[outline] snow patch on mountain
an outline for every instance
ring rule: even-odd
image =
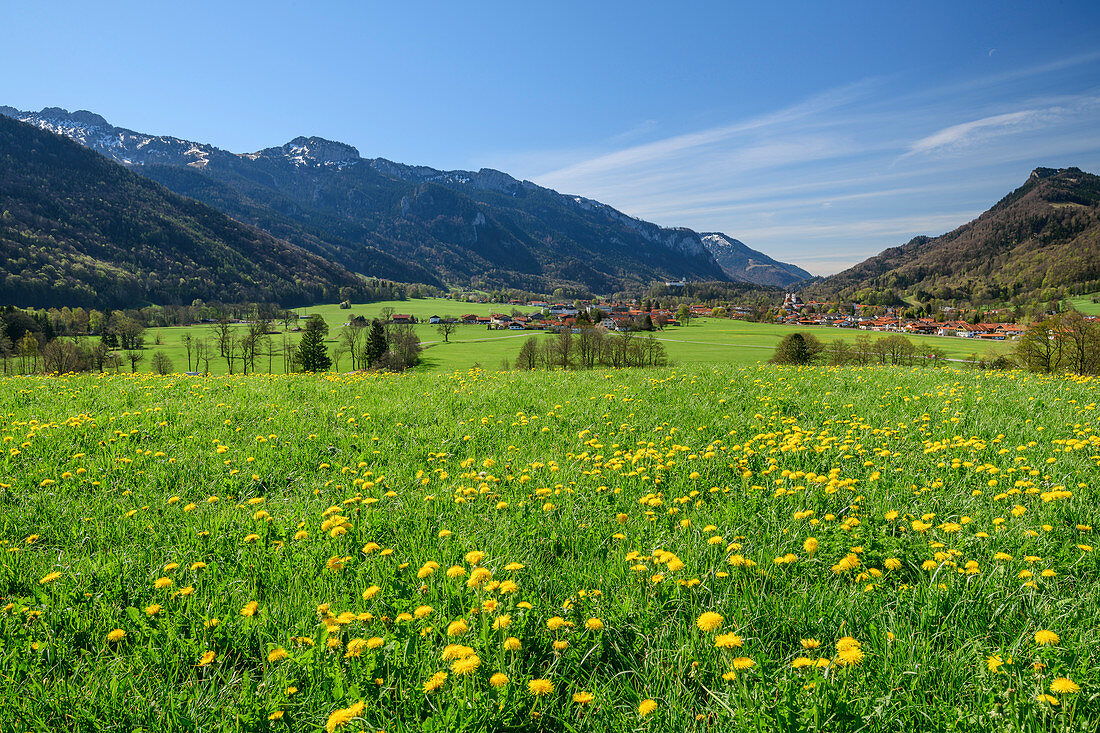
[[[280,147],[269,148],[250,155],[239,156],[254,160],[260,157],[276,158],[283,157],[297,167],[333,167],[341,169],[359,162],[360,158],[359,151],[351,145],[318,137],[298,137]]]

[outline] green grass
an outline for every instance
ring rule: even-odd
[[[687,327],[671,327],[655,334],[663,343],[670,358],[677,364],[751,364],[767,361],[775,347],[785,335],[794,331],[807,332],[826,342],[838,339],[853,340],[864,332],[874,339],[890,335],[846,329],[761,324],[725,319],[696,318]],[[523,342],[531,333],[489,330],[483,326],[462,325],[445,344],[436,328],[426,323],[415,327],[426,348],[419,371],[449,372],[479,366],[495,370],[505,361],[513,365]],[[304,316],[320,313],[330,327],[330,348],[335,346],[338,332],[353,314],[374,318],[386,307],[393,307],[397,313],[407,313],[426,320],[432,315],[488,314],[511,311],[511,307],[498,304],[464,304],[442,299],[425,299],[354,305],[349,311],[330,305],[298,310]],[[212,340],[214,332],[208,325],[154,329],[147,332],[147,357],[155,350],[162,350],[171,358],[177,370],[186,371],[187,359],[181,340],[185,333]],[[1010,352],[1012,342],[984,342],[951,337],[911,336],[911,340],[920,347],[941,349],[952,360]],[[218,357],[211,361],[211,371],[216,374],[226,373],[225,361]],[[275,357],[271,370],[279,374],[283,371],[281,357]],[[138,367],[142,371],[152,371],[149,358]],[[265,357],[259,365],[259,371],[269,371]],[[351,367],[346,357],[339,367],[345,371]],[[301,334],[290,333],[286,336],[294,343]],[[277,345],[281,342],[282,334],[271,336]],[[154,344],[158,336],[163,345]],[[539,339],[548,337],[535,332]]]
[[[1077,296],[1067,299],[1066,303],[1072,308],[1085,315],[1092,316],[1100,315],[1100,302],[1094,302],[1094,298],[1100,297],[1100,293],[1091,293],[1085,295]]]
[[[363,704],[341,731],[504,730],[1093,730],[1100,715],[1100,564],[1093,550],[1099,498],[1096,380],[946,369],[741,367],[725,364],[656,370],[529,373],[485,372],[210,377],[81,375],[7,378],[0,385],[0,705],[3,730],[320,730],[336,711]],[[527,684],[548,679],[554,691],[536,698]],[[721,616],[717,631],[699,628],[704,612]],[[1053,630],[1060,641],[1040,647],[1038,630]],[[439,671],[449,675],[434,692],[424,686]],[[649,698],[657,709],[643,718],[637,706]],[[1082,688],[1063,693],[1062,676]],[[1053,690],[1056,706],[1036,698]]]

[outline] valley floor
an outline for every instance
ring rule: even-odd
[[[797,331],[809,333],[826,343],[840,338],[852,343],[857,336],[867,335],[873,339],[884,338],[892,334],[834,328],[763,324],[727,319],[695,318],[685,327],[673,326],[654,333],[674,364],[732,364],[745,365],[768,361],[775,347],[785,335]],[[488,330],[483,326],[461,325],[446,344],[435,326],[423,323],[414,327],[425,348],[418,370],[441,373],[478,367],[496,371],[504,364],[514,365],[524,340],[533,336],[540,340],[551,338],[545,331]],[[353,316],[376,317],[387,307],[426,321],[432,315],[457,317],[467,313],[482,315],[511,311],[511,305],[460,303],[443,299],[422,299],[355,305],[348,311],[333,305],[297,309],[302,318],[315,314],[323,316],[330,327],[328,343],[331,352],[336,347],[339,329]],[[961,360],[1010,353],[1013,342],[979,342],[975,340],[935,336],[907,336],[918,348],[942,350],[948,359]],[[196,326],[149,329],[146,333],[146,352],[165,351],[178,371],[187,371],[189,361],[182,340],[185,334],[213,341],[214,331],[210,326]],[[290,332],[271,335],[276,353],[270,360],[263,356],[258,362],[258,371],[280,373],[284,371],[281,343],[284,337],[295,344],[302,334]],[[222,374],[228,371],[223,358],[215,357],[210,362],[211,373]],[[333,370],[351,371],[350,360],[346,356]],[[140,371],[152,371],[151,358],[138,365]],[[520,308],[524,313],[533,309]]]

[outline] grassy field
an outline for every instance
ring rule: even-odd
[[[861,333],[849,329],[815,328],[753,323],[724,319],[697,318],[685,327],[672,327],[655,334],[663,343],[670,358],[677,364],[750,364],[766,361],[783,336],[794,331],[808,332],[825,342],[840,338],[851,341]],[[496,369],[506,360],[512,365],[528,333],[488,330],[482,326],[460,326],[446,344],[433,325],[422,324],[415,328],[426,348],[419,371],[445,372],[480,367]],[[349,311],[330,305],[297,310],[304,317],[319,313],[330,326],[330,348],[335,346],[338,331],[353,314],[374,318],[386,307],[424,319],[434,315],[487,314],[511,310],[511,306],[461,303],[440,299],[425,299],[354,305]],[[146,334],[149,354],[153,350],[164,350],[179,371],[187,370],[187,358],[181,339],[188,332],[195,338],[212,339],[213,331],[209,326],[152,329]],[[916,336],[910,339],[921,347],[942,349],[948,358],[959,359],[1009,352],[1013,344],[1004,342],[981,342],[950,337]],[[225,374],[226,363],[219,357],[211,361],[212,373]],[[283,372],[280,355],[272,360],[272,372]],[[268,372],[268,359],[262,358],[258,370]],[[148,358],[138,369],[150,372],[151,364]],[[287,338],[295,342],[301,334],[289,333]],[[346,358],[340,366],[345,371],[351,368]],[[890,334],[869,333],[872,338],[881,338]],[[277,334],[272,337],[277,345],[284,336]],[[159,346],[154,343],[157,337],[163,343]]]
[[[1085,295],[1077,296],[1067,299],[1066,303],[1073,309],[1087,316],[1096,316],[1100,315],[1100,302],[1094,302],[1094,298],[1100,297],[1100,293],[1092,293]]]
[[[566,373],[485,372],[209,377],[101,375],[7,378],[0,387],[0,712],[3,730],[456,731],[1095,730],[1100,714],[1100,564],[1094,551],[1100,453],[1096,380],[943,369],[691,366],[676,369]]]

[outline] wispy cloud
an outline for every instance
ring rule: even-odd
[[[1086,94],[1071,100],[1070,104],[1037,109],[1027,109],[990,116],[947,127],[916,141],[911,145],[907,155],[929,153],[947,149],[956,150],[964,146],[979,144],[1000,136],[1032,131],[1058,124],[1074,117],[1094,112],[1100,103],[1100,99]]]
[[[992,116],[948,127],[915,142],[910,147],[909,154],[925,153],[948,147],[955,148],[989,138],[996,135],[1007,134],[1015,130],[1028,129],[1046,123],[1043,113],[1038,110],[1024,110]]]
[[[600,155],[539,176],[540,180],[552,185],[581,177],[591,177],[610,172],[618,172],[631,167],[644,166],[664,161],[673,161],[686,154],[708,149],[751,133],[777,128],[810,118],[854,101],[867,93],[873,82],[863,81],[819,94],[799,103],[773,113],[699,131],[675,136]]]
[[[688,226],[701,231],[723,231],[778,259],[798,264],[817,274],[828,274],[919,234],[938,235],[965,223],[1025,180],[1032,167],[1077,165],[1092,170],[1100,169],[1100,130],[1095,123],[1100,106],[1100,86],[1081,67],[1091,64],[1100,68],[1100,53],[1083,54],[979,78],[949,81],[935,88],[902,88],[897,79],[870,79],[823,92],[776,111],[705,128],[644,140],[672,124],[663,120],[635,125],[624,133],[557,155],[527,154],[527,166],[509,168],[552,188],[601,200],[631,214],[668,226]]]

